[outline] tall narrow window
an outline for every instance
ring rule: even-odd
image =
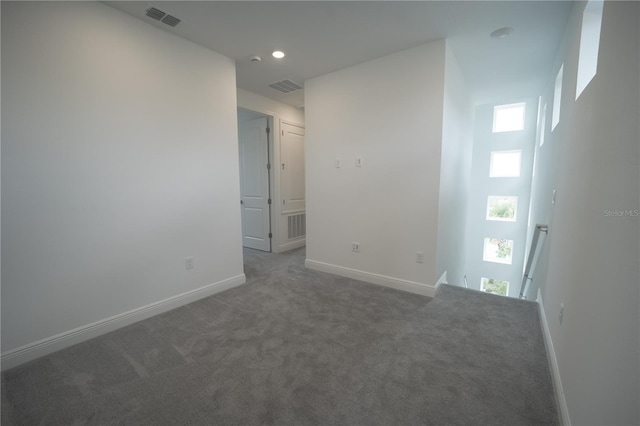
[[[491,152],[490,173],[490,177],[520,177],[521,159],[521,150],[515,150],[513,151],[497,151]]]
[[[519,131],[524,129],[525,108],[526,104],[524,103],[515,103],[517,104],[500,105],[494,107],[493,124],[493,132],[496,133],[500,132]]]
[[[559,70],[555,80],[554,93],[553,105],[552,116],[552,132],[559,122],[560,118],[561,100],[562,89],[563,71],[563,64]]]
[[[576,93],[576,100],[597,73],[597,67],[602,17],[603,7],[603,1],[591,0],[587,4],[583,12],[578,65]]]
[[[541,147],[543,146],[545,141],[546,125],[546,116],[547,106],[546,102],[545,102],[542,108],[540,122],[540,135],[539,146]]]

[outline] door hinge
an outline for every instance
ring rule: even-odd
[[[268,236],[271,240],[272,237],[272,233],[269,233]]]
[[[272,201],[269,197],[268,201],[268,205],[271,205],[272,203]]]
[[[266,129],[266,133],[269,134],[270,134],[270,129],[268,126]]]
[[[269,162],[267,165],[267,170],[270,170],[271,169],[271,165]]]

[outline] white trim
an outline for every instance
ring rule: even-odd
[[[9,369],[24,363],[115,330],[212,295],[232,288],[245,283],[247,279],[243,273],[221,281],[156,302],[104,319],[85,325],[5,352],[0,355],[2,371]]]
[[[544,339],[544,341],[552,375],[552,381],[556,398],[556,402],[560,413],[560,420],[564,426],[570,426],[571,422],[565,396],[564,393],[560,374],[557,360],[546,317],[540,290],[539,288],[536,299],[539,309],[539,313]]]
[[[290,125],[292,126],[307,130],[305,128],[305,124],[300,123],[284,119],[281,119],[281,123],[284,124]]]
[[[277,250],[273,250],[277,253],[281,253],[284,252],[298,248],[303,247],[306,245],[306,238],[302,238],[297,240],[289,242],[282,244],[278,247],[277,246]]]
[[[305,259],[305,267],[315,270],[345,277],[396,289],[426,296],[430,297],[434,297],[436,287],[434,286],[372,273],[330,264],[309,259]]]
[[[444,272],[438,280],[435,285],[435,289],[438,289],[441,284],[448,284],[447,279],[447,271],[445,270]]]

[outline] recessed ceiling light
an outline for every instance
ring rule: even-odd
[[[513,32],[513,28],[509,27],[504,27],[493,31],[490,35],[491,37],[495,39],[504,39],[510,36],[510,34]]]
[[[272,54],[273,57],[277,59],[281,59],[285,57],[285,53],[281,51],[275,50]]]

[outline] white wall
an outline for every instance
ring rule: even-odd
[[[303,110],[285,104],[256,94],[243,89],[237,89],[237,103],[239,107],[249,110],[276,116],[281,119],[300,124],[304,124],[304,114]]]
[[[549,85],[544,96],[547,101],[547,132],[544,146],[538,150],[532,214],[535,220],[550,220],[550,229],[537,279],[541,288],[544,313],[547,320],[567,409],[565,419],[574,424],[639,424],[640,378],[639,328],[640,284],[639,260],[640,220],[637,215],[607,216],[607,211],[640,210],[640,132],[638,127],[639,107],[639,4],[635,2],[607,2],[604,8],[597,74],[576,102],[575,95],[581,20],[584,3],[576,4],[569,20],[556,65],[549,76]],[[550,132],[551,105],[555,75],[564,61],[564,77],[560,121],[554,132]],[[561,302],[565,307],[563,323],[558,320]],[[556,204],[550,203],[552,189],[557,189]]]
[[[260,118],[267,118],[269,117],[265,115],[260,113],[256,113],[251,111],[242,109],[238,109],[238,124],[241,128],[244,122],[254,120]]]
[[[233,61],[99,3],[89,2],[2,3],[2,340],[3,362],[18,348],[23,361],[36,341],[38,349],[32,355],[60,348],[67,332],[111,317],[110,324],[118,323],[114,318],[142,319],[129,311],[161,301],[175,300],[164,308],[196,298],[223,287],[244,282],[241,246],[235,76]],[[184,270],[187,256],[195,257],[195,269]],[[109,328],[94,324],[91,329],[98,333]],[[59,345],[46,340],[61,333]],[[159,310],[146,309],[147,317]]]
[[[282,134],[280,126],[282,122],[304,126],[305,116],[302,110],[239,88],[237,94],[238,107],[251,111],[258,112],[273,117],[273,127],[270,142],[272,142],[271,159],[272,164],[280,164],[281,150],[280,143]],[[288,240],[287,229],[287,220],[288,214],[282,212],[282,197],[280,185],[280,167],[272,167],[271,182],[273,204],[272,205],[272,251],[278,253],[305,245],[305,238],[292,242]]]
[[[441,142],[443,119],[442,108],[444,81],[445,41],[437,41],[332,73],[305,82],[307,205],[307,266],[426,294],[432,292],[436,279],[436,256]],[[425,263],[416,263],[416,251],[425,252]],[[355,167],[356,156],[363,156],[364,167]],[[360,253],[352,253],[352,242],[360,242]],[[336,157],[341,159],[342,168],[335,168]]]
[[[438,225],[437,259],[436,276],[441,277],[446,271],[448,284],[464,286],[465,244],[465,228],[470,185],[471,155],[473,147],[472,129],[473,125],[473,111],[465,81],[456,58],[447,43],[446,50],[443,113],[442,143]]]

